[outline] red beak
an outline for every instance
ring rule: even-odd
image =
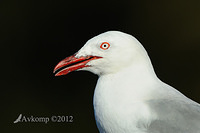
[[[79,69],[86,67],[89,67],[89,65],[85,65],[90,61],[96,59],[102,58],[103,57],[93,56],[89,56],[77,58],[75,56],[77,55],[75,54],[71,56],[64,59],[58,63],[54,69],[54,71],[52,72],[56,73],[55,76],[59,76],[68,74],[68,73],[76,70]]]

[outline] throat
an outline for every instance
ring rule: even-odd
[[[147,83],[152,82],[158,79],[154,71],[153,67],[150,62],[148,63],[143,63],[133,64],[127,67],[122,68],[121,70],[115,73],[110,74],[104,76],[111,79],[114,79],[111,81],[115,82],[120,81],[120,83],[124,82],[126,83],[131,82],[128,84],[143,84]]]
[[[100,76],[95,90],[95,94],[97,92],[100,97],[99,98],[104,99],[104,97],[106,101],[112,100],[116,101],[116,104],[121,103],[125,103],[130,102],[128,101],[133,102],[133,100],[144,100],[149,98],[149,94],[152,90],[150,89],[154,89],[154,88],[150,86],[154,86],[157,83],[158,79],[152,68],[141,66],[135,66],[128,68],[128,67],[116,73],[104,75]]]
[[[100,76],[98,80],[97,87],[96,85],[94,96],[94,101],[95,116],[97,121],[102,122],[101,125],[103,125],[105,129],[110,129],[110,126],[114,125],[118,125],[115,127],[125,127],[128,125],[122,125],[121,121],[117,121],[120,120],[124,120],[127,124],[130,117],[131,116],[137,119],[137,114],[140,113],[141,109],[145,103],[146,100],[151,99],[151,95],[150,94],[152,90],[150,90],[155,83],[156,79],[154,73],[152,76],[152,72],[143,72],[146,71],[152,71],[150,70],[144,70],[146,69],[141,70],[141,66],[139,70],[135,68],[135,71],[131,71],[127,69],[124,69],[124,70],[114,74],[109,74]],[[133,121],[129,121],[132,128]],[[106,124],[103,123],[108,122],[110,122]],[[109,123],[113,124],[109,125]],[[151,88],[149,89],[146,88]]]

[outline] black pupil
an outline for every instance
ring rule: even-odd
[[[106,44],[102,45],[105,47],[106,47]]]

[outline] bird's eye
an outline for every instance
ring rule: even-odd
[[[106,50],[110,47],[110,44],[107,42],[103,42],[100,46],[101,49]]]

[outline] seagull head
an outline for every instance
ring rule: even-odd
[[[116,31],[109,31],[94,37],[86,42],[86,43],[78,52],[73,55],[66,58],[59,62],[54,69],[55,76],[65,75],[69,73],[70,72],[77,70],[85,70],[89,71],[98,75],[102,75],[111,73],[115,73],[121,69],[125,68],[142,61],[147,54],[143,47],[137,39],[130,35],[122,32]]]

